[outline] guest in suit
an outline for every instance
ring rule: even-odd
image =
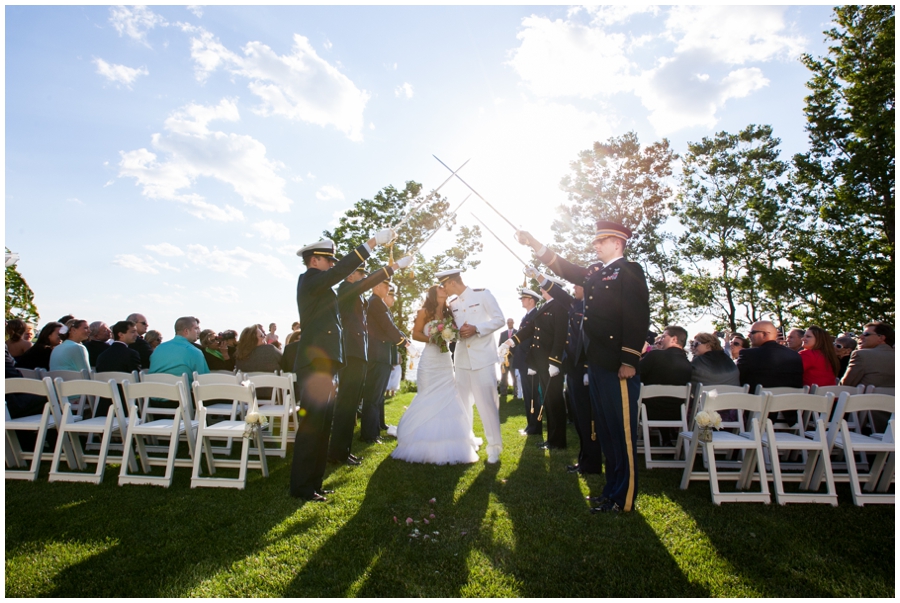
[[[130,373],[136,370],[140,371],[142,367],[139,353],[128,346],[135,341],[137,335],[135,324],[130,321],[119,321],[113,325],[112,334],[114,340],[98,358],[95,368],[97,372],[123,372]],[[96,416],[106,416],[108,410],[111,405],[111,399],[101,398],[98,402]],[[129,412],[125,401],[123,389],[119,385],[120,397],[125,405],[125,412]]]
[[[89,325],[89,338],[84,345],[88,351],[89,363],[91,367],[95,367],[98,356],[108,348],[111,343],[111,335],[110,330],[104,321],[95,321]]]
[[[59,333],[63,325],[58,322],[50,322],[43,327],[34,345],[30,348],[21,356],[16,359],[16,366],[21,368],[34,369],[38,368],[49,369],[49,365],[50,357],[54,348],[61,344],[62,340]]]
[[[500,368],[500,380],[498,386],[498,391],[501,396],[505,395],[510,384],[515,388],[515,384],[514,369],[510,366],[508,367],[501,363]],[[502,344],[513,336],[518,331],[514,328],[514,320],[510,317],[507,321],[507,329],[500,331],[498,346]]]
[[[872,385],[878,387],[895,387],[895,366],[894,331],[892,327],[882,322],[873,322],[865,325],[864,331],[859,337],[859,349],[852,352],[847,370],[841,381],[842,385],[854,386],[859,384]]]
[[[389,309],[384,302],[384,298],[389,294],[389,284],[383,280],[372,289],[373,295],[369,297],[366,319],[368,345],[367,350],[367,365],[366,376],[362,392],[362,414],[360,432],[360,439],[365,442],[380,443],[381,419],[381,408],[384,402],[384,394],[392,369],[392,357],[391,350],[392,346],[408,345],[408,340],[395,325]]]
[[[134,343],[129,346],[141,355],[141,363],[143,367],[147,368],[151,366],[150,357],[153,350],[147,342],[144,337],[149,327],[146,317],[142,314],[138,313],[132,313],[125,320],[135,322],[137,337]]]
[[[840,368],[840,363],[835,350],[831,336],[823,328],[816,326],[811,326],[803,333],[802,348],[799,352],[804,367],[803,386],[831,386],[836,384],[837,380],[836,376]]]
[[[740,374],[741,385],[748,384],[752,394],[758,384],[764,387],[784,387],[801,388],[803,384],[803,363],[798,353],[777,343],[778,331],[771,321],[759,321],[751,325],[749,336],[752,347],[741,351],[737,363]]]
[[[520,395],[523,399],[527,424],[525,428],[518,431],[522,436],[535,435],[542,435],[542,423],[538,418],[541,414],[541,402],[540,397],[535,398],[533,385],[535,370],[530,375],[526,360],[527,353],[531,346],[531,338],[519,338],[520,342],[512,351],[512,366]],[[537,303],[541,299],[540,295],[530,289],[524,287],[519,289],[520,300],[523,308],[527,311],[520,322],[518,332],[529,327],[537,314]]]
[[[687,341],[687,332],[683,327],[673,325],[665,328],[659,342],[659,347],[646,353],[639,362],[640,383],[648,385],[685,385],[691,381],[693,366],[687,358],[684,348]],[[664,397],[647,398],[644,402],[647,409],[647,415],[649,420],[679,420],[681,416],[680,406],[684,399]],[[660,428],[663,440],[674,441],[677,437],[677,428]]]

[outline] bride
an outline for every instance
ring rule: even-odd
[[[446,303],[447,292],[438,286],[433,286],[428,290],[423,307],[417,313],[413,329],[413,340],[427,342],[419,362],[417,376],[418,392],[402,417],[397,428],[398,445],[390,456],[403,461],[443,465],[448,464],[473,463],[478,460],[477,451],[482,442],[481,438],[476,438],[472,430],[473,420],[472,408],[464,404],[457,391],[450,352],[442,352],[438,345],[429,342],[429,323],[435,320],[440,321],[453,317]]]

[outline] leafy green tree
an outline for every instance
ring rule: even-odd
[[[751,125],[737,134],[722,132],[689,145],[683,160],[682,183],[676,214],[686,232],[678,239],[681,256],[691,268],[681,275],[686,295],[694,311],[713,314],[715,326],[735,331],[741,323],[758,321],[766,315],[782,313],[792,297],[780,277],[788,264],[785,255],[793,219],[789,210],[792,191],[789,179],[789,165],[778,159],[778,139],[773,137],[771,127]]]
[[[396,260],[412,251],[416,258],[410,269],[395,273],[392,280],[397,287],[396,300],[391,313],[399,328],[407,332],[428,288],[435,284],[434,273],[453,268],[476,268],[480,262],[473,257],[482,250],[480,228],[459,226],[453,246],[428,257],[417,250],[436,229],[441,228],[452,231],[456,222],[448,201],[436,194],[423,195],[421,184],[409,180],[401,191],[390,185],[382,189],[371,199],[361,199],[341,217],[337,227],[322,234],[334,241],[340,253],[345,253],[368,240],[377,230],[398,224],[408,214],[415,209],[410,219],[397,230],[397,238],[391,246],[378,246],[367,264],[370,268],[389,264],[392,257]],[[404,360],[403,373],[405,378],[406,364]]]
[[[642,263],[648,276],[653,322],[657,327],[673,324],[682,313],[684,305],[677,294],[680,269],[672,254],[673,238],[662,230],[670,209],[672,196],[670,182],[675,155],[666,139],[641,148],[636,132],[629,132],[620,137],[613,137],[604,142],[595,142],[592,149],[580,152],[577,160],[570,162],[572,173],[563,177],[559,186],[568,193],[568,202],[558,208],[560,218],[553,221],[554,246],[567,259],[586,265],[597,262],[592,247],[596,221],[601,219],[617,221],[628,227],[635,233],[628,246],[629,259]]]
[[[809,301],[796,314],[831,330],[855,329],[870,319],[895,321],[894,281],[895,209],[895,64],[894,5],[844,6],[834,8],[835,27],[823,33],[831,44],[825,57],[802,56],[802,62],[811,72],[805,110],[810,151],[793,157],[807,217],[794,256],[803,297]]]
[[[40,317],[36,306],[33,300],[34,295],[32,290],[19,272],[15,265],[5,267],[5,283],[6,287],[5,308],[5,321],[17,318],[37,325]],[[7,247],[6,254],[11,253]]]

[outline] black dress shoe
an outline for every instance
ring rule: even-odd
[[[621,507],[616,503],[610,500],[608,500],[599,506],[591,508],[591,514],[600,513],[608,513],[617,514],[623,511],[622,510]]]
[[[607,496],[587,496],[585,497],[593,506],[601,506],[611,500]]]
[[[362,461],[364,457],[357,456],[351,453],[351,454],[348,455],[348,458],[357,461]]]
[[[362,442],[372,444],[380,444],[384,442],[379,438],[374,438],[376,439],[361,439]]]
[[[327,502],[328,499],[323,495],[318,493],[313,493],[311,497],[305,499],[311,502]]]
[[[346,465],[351,466],[357,466],[361,465],[361,461],[357,459],[348,457],[345,462]]]
[[[578,464],[574,464],[576,465],[567,465],[565,470],[569,473],[581,473],[581,470]]]

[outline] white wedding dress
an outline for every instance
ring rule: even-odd
[[[401,418],[397,430],[398,444],[391,457],[409,462],[443,465],[473,463],[479,459],[477,451],[482,443],[481,438],[475,438],[473,431],[473,409],[463,402],[457,391],[450,352],[442,353],[437,345],[428,342],[419,362],[417,376],[418,392]]]

